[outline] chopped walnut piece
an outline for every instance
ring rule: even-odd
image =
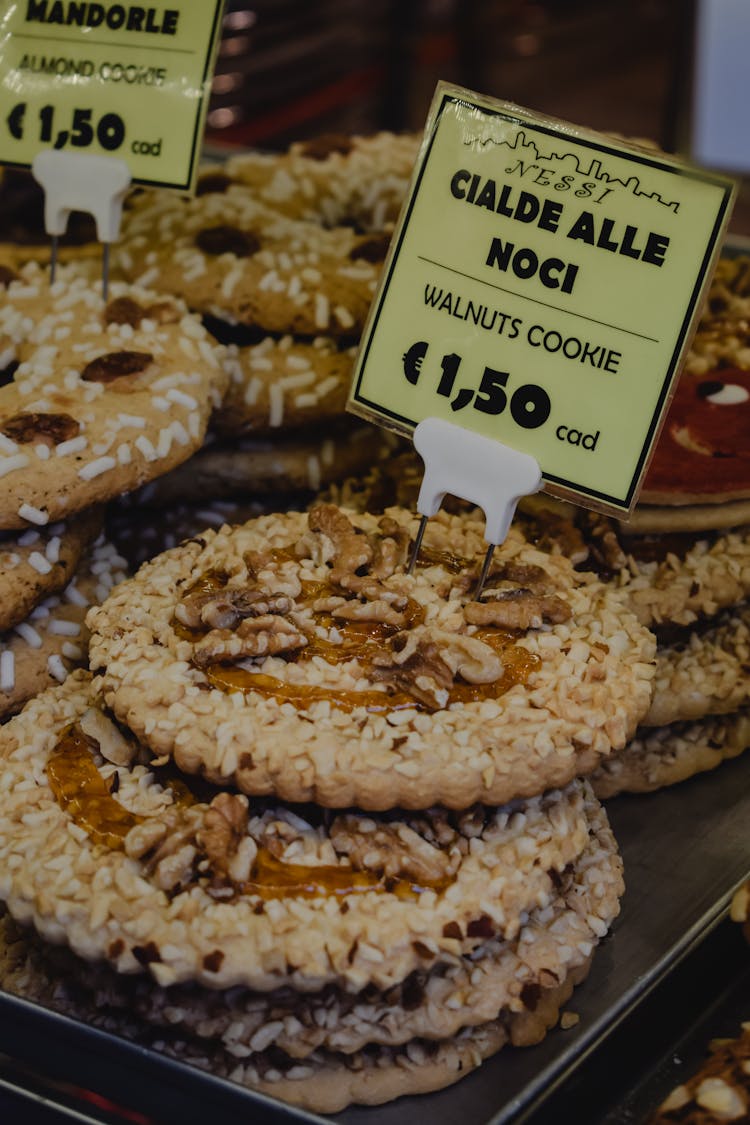
[[[464,616],[468,623],[483,626],[489,625],[512,629],[524,630],[540,628],[544,622],[559,623],[567,621],[571,616],[570,607],[556,595],[539,596],[524,588],[505,592],[493,599],[483,602],[470,602],[464,608]]]
[[[504,665],[500,656],[487,644],[477,638],[444,630],[432,629],[431,638],[439,646],[441,657],[450,668],[454,676],[459,675],[468,683],[481,684],[495,682],[502,674]]]
[[[405,823],[397,826],[376,822],[351,813],[337,816],[330,827],[330,839],[338,855],[346,855],[355,869],[370,871],[385,877],[404,877],[423,884],[436,884],[453,874],[459,862],[459,855],[451,856],[429,843]]]
[[[108,761],[118,766],[128,766],[134,762],[138,753],[137,743],[126,738],[116,724],[112,721],[97,707],[90,707],[80,718],[79,725],[86,736],[94,740],[98,745],[101,755]]]
[[[333,505],[321,504],[311,508],[308,518],[309,529],[327,536],[334,548],[334,556],[330,579],[335,584],[340,584],[342,578],[347,575],[354,575],[362,568],[369,567],[373,557],[373,550],[366,535],[355,528],[346,516]]]
[[[498,567],[491,569],[486,588],[488,590],[498,581],[507,581],[519,586],[529,589],[536,593],[544,592],[550,586],[550,575],[539,565],[518,563],[512,559],[501,563]]]
[[[409,532],[391,517],[385,516],[378,522],[382,534],[375,544],[371,570],[373,575],[380,580],[390,577],[398,567],[406,564],[410,543]]]
[[[204,667],[214,662],[231,661],[251,657],[274,655],[304,647],[308,642],[306,635],[298,630],[295,625],[280,616],[264,615],[259,617],[243,619],[235,630],[213,629],[195,644],[193,650],[193,661],[197,667]]]
[[[605,574],[615,573],[628,566],[627,555],[618,539],[613,522],[604,516],[594,512],[587,512],[580,517],[589,547],[589,561],[598,572]]]
[[[221,793],[213,799],[205,813],[202,825],[196,834],[197,844],[206,857],[212,876],[217,879],[228,878],[239,883],[248,878],[258,849],[247,832],[248,822],[248,800],[244,795]]]
[[[404,614],[396,610],[383,598],[378,598],[374,600],[362,602],[355,600],[348,600],[340,599],[341,605],[331,606],[328,610],[334,618],[343,620],[375,622],[399,628],[405,626],[405,618]],[[324,599],[330,604],[335,599]],[[314,609],[318,606],[319,602],[315,602]]]
[[[221,590],[186,595],[175,607],[175,618],[193,630],[207,626],[217,629],[233,629],[245,618],[288,613],[292,607],[292,600],[287,595],[271,595],[259,590],[244,588],[225,588]]]
[[[51,448],[78,435],[81,425],[71,416],[67,414],[41,413],[20,413],[0,423],[0,432],[19,444],[42,444]]]
[[[415,632],[401,633],[391,639],[389,654],[373,659],[373,680],[390,683],[398,690],[405,691],[431,710],[438,710],[446,705],[450,689],[453,685],[453,674],[449,666],[441,657],[436,645]]]

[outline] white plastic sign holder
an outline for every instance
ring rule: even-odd
[[[107,301],[109,282],[109,246],[119,235],[124,198],[131,181],[131,174],[127,164],[117,158],[47,149],[39,153],[32,163],[32,173],[45,192],[45,227],[52,240],[50,268],[50,282],[54,283],[56,273],[58,238],[65,233],[71,210],[79,210],[91,213],[96,223],[98,240],[103,244],[102,288],[103,300]]]
[[[409,574],[413,572],[428,519],[437,513],[447,492],[480,506],[485,515],[485,539],[489,544],[474,597],[479,599],[490,569],[494,548],[506,538],[517,504],[521,497],[537,492],[543,483],[541,469],[535,457],[436,417],[429,417],[420,422],[413,432],[414,446],[424,461],[425,469],[417,503],[421,519],[408,569]]]

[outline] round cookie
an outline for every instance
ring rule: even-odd
[[[604,810],[591,801],[588,811],[591,838],[579,857],[556,879],[556,895],[550,903],[531,910],[517,940],[490,939],[468,958],[454,957],[437,961],[383,992],[371,987],[355,994],[327,985],[323,993],[302,993],[284,986],[266,994],[240,988],[213,990],[187,983],[161,988],[148,975],[122,976],[104,964],[90,964],[61,947],[50,947],[46,961],[64,978],[89,993],[94,1007],[123,1010],[154,1026],[178,1030],[180,1034],[216,1043],[233,1055],[246,1058],[272,1046],[294,1059],[307,1059],[318,1050],[351,1054],[373,1044],[394,1048],[415,1039],[443,1040],[460,1033],[462,1028],[495,1020],[500,1012],[531,1017],[542,994],[583,968],[618,911],[623,888],[621,863]]]
[[[569,975],[561,985],[541,990],[534,1013],[504,1013],[496,1022],[465,1029],[449,1041],[412,1041],[404,1048],[372,1048],[349,1056],[321,1050],[303,1062],[287,1059],[277,1050],[258,1051],[248,1063],[217,1045],[176,1038],[161,1039],[133,1017],[119,1011],[92,1005],[90,998],[61,977],[45,957],[43,949],[7,918],[0,918],[0,985],[4,990],[145,1046],[263,1093],[316,1112],[334,1113],[353,1103],[377,1105],[397,1097],[432,1092],[452,1084],[468,1074],[505,1045],[526,1046],[539,1042],[559,1018],[560,1009],[570,996],[575,985],[584,979],[589,963]]]
[[[228,158],[223,169],[206,172],[199,182],[197,191],[226,190],[229,181],[245,183],[262,203],[295,219],[306,219],[328,227],[347,225],[365,231],[380,230],[389,222],[396,222],[423,139],[418,135],[381,132],[370,136],[351,136],[332,134],[295,143],[283,154],[245,153]]]
[[[662,506],[639,504],[627,521],[617,521],[618,531],[626,547],[625,536],[667,533],[700,532],[718,530],[724,531],[750,523],[750,499],[705,504]]]
[[[683,643],[657,650],[657,662],[652,703],[648,713],[642,721],[642,727],[656,727],[680,721],[697,721],[707,716],[730,713],[750,703],[750,609],[743,607],[724,615],[720,624],[709,630],[694,633]]]
[[[173,298],[162,299],[146,291],[113,284],[106,307],[97,289],[71,274],[50,289],[40,270],[33,279],[27,270],[22,283],[11,283],[0,307],[0,331],[15,340],[17,368],[10,383],[0,387],[0,474],[4,483],[0,499],[0,528],[42,525],[133,488],[181,463],[201,444],[211,408],[217,404],[227,378],[219,361],[220,351],[199,323]]]
[[[212,426],[218,434],[230,436],[249,431],[259,434],[281,428],[294,429],[340,418],[344,413],[356,352],[354,347],[339,348],[335,341],[325,337],[317,337],[311,342],[296,341],[288,335],[279,339],[267,337],[259,343],[248,347],[229,347],[226,362],[230,375],[230,382],[222,404],[212,420]]]
[[[223,791],[195,794],[155,764],[145,766],[139,745],[92,702],[89,675],[78,671],[63,684],[30,702],[23,713],[0,729],[0,895],[19,924],[32,924],[45,940],[68,945],[79,958],[105,961],[122,973],[147,972],[162,988],[190,981],[213,990],[243,987],[264,991],[286,988],[317,993],[329,984],[358,995],[369,984],[382,991],[404,982],[410,974],[459,957],[480,957],[487,941],[519,939],[530,914],[558,902],[568,866],[599,864],[599,846],[587,854],[593,830],[606,828],[587,784],[581,781],[510,807],[372,815],[353,810],[328,818],[312,808],[297,810]],[[587,947],[571,957],[589,956],[599,922],[591,922]],[[620,861],[609,860],[616,885]],[[561,961],[563,948],[550,955],[552,966]]]
[[[393,435],[367,423],[347,421],[326,431],[297,432],[271,437],[242,436],[227,444],[210,442],[184,465],[147,485],[131,498],[133,504],[158,506],[184,502],[224,500],[234,497],[265,501],[269,498],[284,498],[290,494],[313,493],[323,486],[364,468],[388,456],[396,443]]]
[[[17,623],[13,630],[0,635],[0,720],[19,711],[26,701],[54,684],[64,681],[71,670],[85,664],[87,653],[87,632],[84,625],[86,614],[91,606],[105,600],[114,586],[126,577],[125,562],[105,539],[99,539],[64,590],[45,599],[36,606],[25,621]]]
[[[147,565],[91,616],[91,668],[99,671],[106,704],[160,755],[169,753],[183,770],[254,793],[335,806],[426,808],[437,802],[459,809],[477,801],[499,803],[563,784],[627,741],[649,705],[655,641],[615,596],[589,576],[577,574],[567,559],[532,547],[518,522],[496,554],[483,604],[470,600],[485,549],[483,520],[440,514],[429,523],[417,571],[407,576],[404,566],[419,518],[396,508],[380,520],[323,505],[306,512],[264,517],[238,528],[207,533]]]
[[[0,632],[8,630],[25,619],[40,599],[55,593],[67,584],[74,572],[82,553],[100,531],[102,522],[101,509],[90,509],[67,521],[19,532],[0,532]]]
[[[164,192],[124,217],[122,240],[116,248],[116,263],[129,280],[181,296],[192,310],[234,323],[251,324],[268,332],[356,337],[364,324],[390,240],[390,233],[358,234],[347,226],[328,230],[315,223],[293,220],[258,203],[250,189],[234,185],[222,193],[210,193],[187,200]]]
[[[610,756],[592,776],[591,781],[597,796],[603,800],[624,792],[649,792],[681,782],[699,773],[714,769],[724,761],[738,756],[750,746],[750,712],[741,710],[732,714],[690,723],[679,723],[657,728],[644,728],[624,750]]]
[[[750,597],[750,528],[743,526],[724,533],[693,534],[623,539],[622,546],[615,540],[619,561],[615,560],[611,582],[641,622],[654,629],[660,637],[668,638],[674,631],[714,617],[723,610],[741,603]]]

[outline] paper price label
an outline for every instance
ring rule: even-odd
[[[0,163],[29,167],[40,150],[52,148],[114,156],[127,162],[136,183],[186,190],[193,188],[205,118],[213,60],[224,0],[172,0],[158,5],[62,0],[25,0],[0,5]]]
[[[354,412],[408,434],[425,417],[437,416],[531,454],[539,462],[548,489],[622,516],[633,504],[727,222],[733,187],[728,180],[648,152],[441,83],[430,113],[423,150],[362,343],[348,406]]]

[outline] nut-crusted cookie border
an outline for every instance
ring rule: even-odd
[[[207,870],[174,871],[174,855],[146,852],[141,828],[170,829],[169,810],[177,811],[174,796],[152,784],[153,770],[136,764],[131,771],[103,763],[107,778],[119,774],[118,802],[147,818],[127,836],[126,848],[137,833],[136,847],[122,850],[93,839],[56,798],[47,775],[48,762],[64,731],[86,712],[91,702],[89,675],[77,671],[62,685],[29,702],[23,713],[0,730],[0,895],[19,924],[32,923],[45,940],[67,944],[79,956],[91,960],[105,959],[122,973],[148,971],[162,986],[190,980],[215,990],[242,985],[265,992],[283,985],[314,992],[330,982],[356,992],[371,983],[382,990],[400,982],[416,969],[433,965],[437,956],[455,957],[477,949],[497,935],[513,940],[530,910],[557,898],[556,877],[587,847],[590,815],[598,817],[598,805],[584,781],[517,806],[481,811],[479,826],[469,815],[467,846],[438,853],[454,860],[448,880],[404,896],[376,884],[354,892],[265,897],[252,887],[227,890],[215,856]],[[330,862],[329,836],[289,812],[272,815],[286,818],[292,836],[282,855],[282,863]],[[233,853],[226,843],[220,853],[235,869],[232,856],[243,862],[247,854],[241,830]],[[209,805],[194,806],[204,832]],[[178,828],[175,847],[190,843]],[[426,850],[413,833],[415,855]],[[223,793],[223,801],[242,802]]]
[[[272,698],[212,691],[204,673],[190,664],[191,644],[180,643],[172,624],[177,590],[213,567],[240,566],[243,551],[294,543],[307,531],[306,514],[263,517],[240,528],[207,534],[147,565],[90,618],[92,670],[99,671],[107,706],[158,754],[171,754],[180,768],[219,783],[234,782],[242,791],[331,806],[426,808],[436,803],[463,809],[477,801],[495,805],[567,784],[573,777],[590,772],[611,749],[623,747],[649,705],[655,641],[616,596],[588,577],[575,574],[566,558],[537,551],[515,530],[497,552],[497,561],[545,568],[551,583],[569,602],[573,620],[528,632],[517,643],[542,661],[526,685],[518,684],[501,696],[423,714],[411,710],[375,716],[358,707],[351,715],[323,703],[302,711]],[[459,552],[461,541],[474,543],[471,554],[483,549],[482,524],[475,519],[442,515],[430,524],[427,538]],[[445,617],[461,612],[461,600],[438,601],[435,584],[454,581],[441,565],[398,577],[404,588],[441,606]],[[417,517],[393,508],[389,514],[413,535]],[[359,528],[373,530],[379,526],[373,517],[348,513]]]

